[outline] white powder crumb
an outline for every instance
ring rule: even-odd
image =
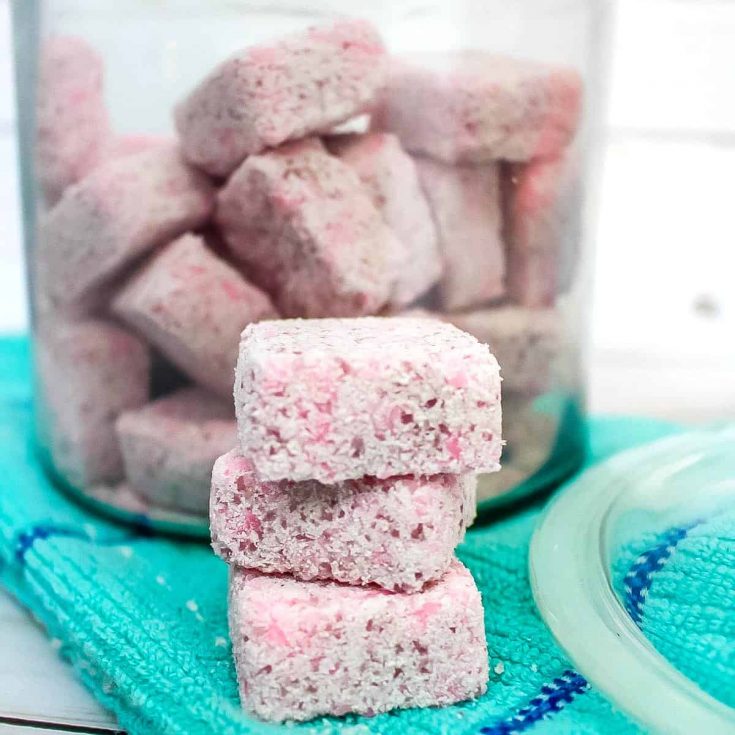
[[[196,601],[191,599],[186,602],[186,608],[193,613],[195,617],[198,622],[204,622],[204,617],[200,614],[198,605]]]
[[[532,672],[536,673],[537,671],[538,673],[538,666],[536,663],[532,663],[530,666]]]
[[[144,704],[146,695],[141,692],[133,691],[130,695],[130,704],[134,707],[139,708]]]
[[[166,580],[165,579],[162,575],[158,575],[155,580],[157,584],[162,585],[162,586],[166,584]]]
[[[505,667],[503,662],[501,661],[496,664],[494,668],[494,672],[499,676],[503,674],[505,670]]]
[[[87,672],[90,676],[95,677],[97,673],[96,669],[91,662],[85,659],[78,659],[77,664],[78,668],[82,670]]]
[[[224,637],[220,636],[219,636],[215,638],[214,645],[217,647],[223,647],[227,645],[227,641]]]
[[[133,549],[129,546],[121,546],[119,550],[122,556],[127,559],[131,558],[133,555]]]

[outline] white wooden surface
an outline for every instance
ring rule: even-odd
[[[713,421],[735,417],[735,294],[732,284],[735,265],[732,173],[735,168],[735,97],[731,75],[735,64],[735,3],[730,0],[619,0],[608,127],[611,133],[604,166],[602,209],[596,239],[595,297],[590,372],[590,402],[594,411],[638,413],[685,421]],[[20,734],[55,731],[5,723],[2,718],[96,728],[113,728],[114,722],[72,677],[40,629],[0,591],[0,733]],[[25,313],[18,213],[8,31],[8,0],[0,0],[0,332],[25,328]]]
[[[60,730],[53,727],[41,726],[34,726],[23,724],[6,723],[0,722],[0,735],[69,735],[70,730]],[[83,730],[73,730],[73,732],[86,732]]]
[[[57,647],[47,637],[39,625],[4,592],[0,589],[0,733],[3,727],[12,728],[12,735],[18,735],[15,725],[8,725],[7,720],[66,725],[115,730],[115,720],[97,704],[93,698],[71,674],[68,666],[57,654]]]

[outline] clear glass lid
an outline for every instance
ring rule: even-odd
[[[688,527],[735,508],[735,427],[683,433],[621,454],[584,473],[551,503],[534,534],[530,550],[530,574],[533,593],[540,612],[561,648],[592,685],[643,726],[657,733],[735,733],[735,710],[710,695],[674,667],[648,640],[615,592],[614,564],[620,552],[645,535],[662,534]]]

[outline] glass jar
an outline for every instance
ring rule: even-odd
[[[235,443],[231,387],[239,333],[249,322],[272,317],[411,316],[445,319],[489,343],[502,368],[505,440],[503,470],[480,478],[478,507],[482,513],[541,491],[574,471],[583,459],[585,444],[583,350],[589,299],[581,224],[590,163],[597,148],[597,104],[600,92],[604,5],[586,0],[378,0],[372,3],[219,0],[18,0],[14,5],[25,230],[34,332],[39,444],[55,480],[78,497],[123,518],[151,522],[169,530],[206,533],[208,475],[214,458]],[[304,176],[315,185],[308,204],[281,196],[268,181]]]

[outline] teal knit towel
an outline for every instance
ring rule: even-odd
[[[589,686],[559,651],[535,610],[528,581],[526,554],[537,511],[529,511],[493,526],[472,530],[457,553],[473,574],[483,595],[491,674],[488,693],[477,701],[442,709],[409,710],[369,718],[326,718],[296,726],[279,727],[256,722],[240,713],[226,620],[227,569],[204,544],[165,540],[99,519],[58,494],[49,484],[37,462],[30,435],[31,414],[26,341],[0,340],[0,580],[44,625],[87,686],[131,734],[166,733],[186,735],[295,732],[325,735],[329,733],[444,734],[510,735],[514,733],[634,733],[639,729]],[[689,534],[679,563],[674,554],[648,597],[646,616],[652,640],[673,641],[667,626],[676,625],[677,605],[688,604],[679,592],[689,564],[696,564],[715,536]],[[650,421],[600,420],[593,422],[591,461],[596,462],[623,448],[673,432],[674,427]],[[691,648],[666,651],[673,661],[710,655],[708,638],[692,627]],[[724,653],[721,677],[711,691],[717,695],[732,669],[732,656]],[[704,677],[704,665],[692,662],[687,674]],[[721,538],[732,540],[734,524],[722,528]],[[732,647],[733,631],[724,624],[721,633]]]
[[[735,709],[735,510],[728,510],[713,517],[674,527],[659,535],[647,535],[629,548],[623,550],[614,562],[616,591],[630,615],[658,651],[683,673],[707,693]]]

